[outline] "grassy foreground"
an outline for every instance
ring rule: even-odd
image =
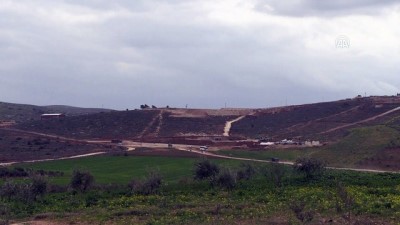
[[[294,173],[290,167],[281,167],[282,181],[278,186],[274,179],[274,167],[266,164],[252,164],[258,173],[249,180],[241,180],[231,189],[218,186],[210,186],[208,181],[193,181],[193,166],[199,159],[185,158],[117,156],[99,156],[97,157],[19,165],[27,168],[62,171],[65,176],[52,178],[48,178],[50,183],[66,185],[69,181],[74,168],[82,168],[92,172],[97,183],[101,185],[84,193],[65,191],[54,191],[33,202],[26,202],[1,198],[0,203],[10,209],[10,217],[15,220],[25,221],[29,218],[66,223],[91,224],[303,224],[294,209],[293,204],[301,209],[301,213],[312,215],[312,220],[306,224],[320,224],[324,221],[329,224],[400,224],[400,174],[376,174],[335,171],[327,171],[323,176],[308,181],[300,174]],[[167,182],[155,193],[148,195],[133,193],[128,189],[127,184],[132,178],[145,177],[146,170],[157,169]],[[216,164],[234,171],[240,169],[241,161],[225,160],[213,160]],[[346,204],[338,191],[338,183],[343,184],[345,192],[352,200],[351,204]]]
[[[176,182],[185,177],[190,177],[193,173],[193,165],[200,159],[192,158],[179,158],[146,156],[96,156],[94,157],[90,157],[56,161],[52,161],[18,165],[18,167],[23,167],[37,170],[41,169],[43,170],[64,172],[65,176],[51,178],[49,182],[62,185],[67,185],[74,170],[78,169],[90,171],[94,176],[98,184],[126,184],[134,178],[142,178],[150,170],[156,170],[160,172],[166,182]],[[242,162],[231,160],[212,160],[226,166],[238,165]]]

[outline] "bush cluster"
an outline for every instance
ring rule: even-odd
[[[94,184],[94,178],[92,174],[90,172],[86,171],[75,170],[73,173],[70,183],[70,188],[74,191],[83,193],[89,190]]]
[[[10,177],[27,177],[29,175],[27,171],[26,172],[24,168],[16,167],[18,168],[12,168],[12,169],[5,167],[0,167],[0,176],[1,178]]]
[[[158,192],[163,183],[163,179],[159,172],[155,171],[150,171],[147,176],[142,180],[138,180],[134,179],[127,185],[130,189],[131,193],[138,194],[148,195],[153,194]]]
[[[295,163],[293,167],[295,171],[299,173],[304,175],[307,180],[322,176],[325,171],[325,169],[326,163],[317,159],[311,158],[300,158],[295,161]]]
[[[256,174],[256,170],[254,168],[251,164],[242,164],[240,169],[237,171],[233,171],[229,169],[222,169],[216,164],[204,158],[203,160],[195,164],[194,175],[194,180],[208,180],[211,186],[219,186],[223,188],[229,189],[233,189],[236,185],[239,180],[248,180],[252,178]]]
[[[39,176],[34,176],[36,177],[32,177],[28,183],[16,183],[12,181],[8,181],[3,184],[0,189],[0,197],[5,200],[14,200],[26,202],[32,202],[37,200],[43,197],[47,193],[47,189],[48,183],[44,178]]]
[[[38,176],[36,175],[54,177],[59,176],[63,176],[64,174],[63,172],[55,171],[35,170],[22,168],[20,167],[12,168],[4,167],[0,167],[0,178],[6,178],[19,177]]]

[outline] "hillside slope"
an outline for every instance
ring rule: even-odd
[[[394,112],[381,118],[376,117],[400,106],[400,98],[383,97],[381,98],[366,98],[345,100],[333,102],[320,103],[296,106],[286,107],[275,111],[267,110],[260,110],[257,114],[247,116],[238,122],[233,124],[231,131],[234,135],[249,137],[268,137],[277,140],[287,138],[310,139],[329,139],[346,136],[348,130],[355,127],[369,125],[376,125],[398,114],[398,112]],[[363,121],[369,119],[368,123],[360,123]]]
[[[40,120],[40,115],[46,113],[63,113],[69,116],[73,116],[80,115],[97,113],[102,112],[108,112],[112,110],[107,109],[85,108],[74,107],[68,106],[39,106],[24,104],[16,104],[12,103],[0,102],[0,120],[12,121],[16,121],[18,123],[35,120]]]
[[[60,120],[33,121],[18,124],[17,128],[41,132],[81,138],[140,138],[208,136],[223,136],[225,124],[239,116],[244,118],[231,124],[230,137],[225,138],[248,138],[267,137],[275,141],[287,138],[293,138],[301,140],[313,139],[327,141],[339,140],[347,135],[352,128],[384,124],[400,115],[400,111],[392,111],[400,106],[400,97],[368,97],[330,102],[264,109],[224,109],[218,110],[196,109],[156,109],[125,111],[118,111],[70,117]]]

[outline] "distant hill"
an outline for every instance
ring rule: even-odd
[[[87,138],[105,138],[116,137],[120,138],[167,137],[214,136],[221,136],[224,132],[224,128],[226,123],[240,117],[240,119],[232,123],[230,131],[231,138],[269,138],[273,140],[279,140],[287,138],[293,138],[301,140],[312,139],[330,141],[342,138],[353,128],[374,125],[384,124],[400,115],[400,111],[394,110],[400,107],[400,97],[390,96],[392,97],[376,97],[358,98],[329,102],[282,107],[262,109],[223,109],[219,110],[199,109],[152,109],[128,111],[115,111],[99,114],[96,109],[83,109],[60,106],[41,107],[25,106],[11,107],[15,117],[21,116],[22,120],[27,117],[36,117],[45,112],[64,112],[76,116],[58,120],[35,121],[20,123],[17,127],[23,129],[68,136]]]
[[[63,113],[69,116],[73,116],[89,114],[113,111],[108,109],[83,108],[67,106],[39,106],[24,104],[19,104],[0,102],[0,120],[12,120],[18,123],[37,120],[40,120],[40,115],[46,113]]]
[[[61,105],[51,105],[49,106],[44,106],[44,108],[49,110],[50,111],[55,112],[59,112],[64,113],[68,116],[86,115],[90,114],[94,114],[102,112],[110,112],[115,110],[96,108],[86,108],[76,107]]]
[[[248,115],[243,119],[233,124],[231,132],[234,135],[249,137],[266,137],[274,139],[296,138],[303,139],[315,139],[325,138],[330,139],[334,136],[340,137],[346,134],[347,129],[368,125],[376,125],[395,116],[400,115],[400,110],[386,115],[382,115],[400,106],[400,97],[367,97],[320,103],[301,105],[284,107],[275,109],[263,109],[252,115]]]

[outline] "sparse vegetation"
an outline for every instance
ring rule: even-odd
[[[163,182],[163,178],[162,177],[158,171],[150,171],[146,177],[142,180],[133,179],[128,185],[130,189],[133,194],[139,194],[148,195],[157,193],[160,188],[161,187]]]
[[[241,166],[241,167],[237,172],[237,179],[240,180],[249,180],[256,175],[256,170],[252,164],[247,163],[243,163]]]
[[[295,171],[299,173],[304,175],[307,180],[310,180],[314,178],[322,176],[322,175],[325,171],[325,163],[317,159],[311,158],[300,158],[295,161],[295,163],[293,167]]]
[[[344,138],[333,144],[317,148],[273,149],[260,149],[256,151],[225,151],[221,154],[250,158],[262,159],[271,162],[271,158],[278,158],[282,161],[296,161],[293,167],[273,163],[269,164],[250,162],[243,165],[240,161],[190,158],[194,156],[188,152],[180,151],[179,155],[187,158],[177,158],[173,149],[163,152],[169,157],[157,157],[146,148],[139,148],[131,152],[116,152],[115,156],[109,155],[89,158],[20,165],[0,169],[0,225],[9,223],[10,219],[22,219],[30,217],[66,220],[66,223],[80,222],[98,224],[264,224],[271,220],[281,224],[314,224],[318,223],[349,224],[400,224],[400,174],[375,174],[325,170],[326,165],[360,167],[376,167],[398,170],[398,154],[400,143],[399,120],[395,117],[389,122],[386,117],[380,120],[372,121],[366,126],[350,130],[344,129],[330,136],[318,134],[318,138]],[[18,128],[41,132],[45,132],[77,138],[114,137],[118,139],[136,137],[148,128],[146,135],[172,136],[192,133],[211,134],[220,134],[227,120],[238,117],[226,115],[212,116],[205,113],[189,117],[172,115],[171,110],[161,109],[151,106],[154,110],[130,110],[72,117],[62,120],[34,121],[17,125]],[[263,136],[274,133],[275,138],[299,136],[308,137],[341,124],[349,123],[385,112],[395,106],[389,103],[375,109],[375,103],[369,100],[347,101],[288,108],[276,113],[258,111],[233,124],[231,134],[246,137]],[[0,159],[4,161],[19,159],[41,158],[92,151],[94,145],[89,145],[0,130]],[[23,108],[9,106],[8,111],[23,111]],[[46,213],[52,213],[54,217],[48,218]],[[142,105],[142,109],[151,108],[147,105]],[[201,140],[207,144],[213,140]],[[85,168],[85,170],[73,170],[73,168]],[[35,114],[41,113],[34,108]]]
[[[203,160],[195,164],[195,173],[194,178],[197,180],[202,180],[207,179],[213,182],[218,174],[220,170],[219,166],[216,164],[206,159],[203,159]]]
[[[10,213],[11,213],[8,205],[4,203],[0,203],[0,225],[8,225],[9,223],[10,217]]]
[[[215,180],[215,183],[219,186],[228,190],[231,190],[236,186],[237,182],[237,178],[235,173],[229,169],[223,169],[218,175]]]
[[[75,191],[84,193],[85,192],[87,191],[93,186],[94,182],[94,178],[92,174],[90,172],[86,171],[75,170],[73,173],[70,183],[70,187]]]
[[[31,215],[44,215],[50,211],[65,221],[81,221],[89,223],[127,223],[141,224],[158,223],[176,224],[233,223],[238,220],[247,223],[263,223],[272,219],[285,223],[292,222],[306,224],[313,224],[317,221],[334,221],[338,224],[346,224],[351,214],[351,221],[361,224],[367,220],[380,224],[395,224],[399,222],[398,215],[400,207],[398,187],[400,183],[400,174],[372,174],[327,170],[319,179],[309,183],[304,180],[304,176],[287,167],[274,164],[251,163],[245,166],[238,161],[218,160],[205,160],[153,157],[144,157],[104,156],[91,158],[40,163],[22,166],[26,171],[26,166],[42,168],[48,170],[58,169],[64,173],[64,177],[48,177],[50,183],[59,183],[61,179],[69,179],[77,173],[67,172],[78,165],[85,165],[100,182],[87,191],[78,194],[69,192],[61,188],[57,191],[50,191],[23,206],[21,198],[8,198],[11,194],[5,194],[0,201],[8,205],[11,213],[9,218],[21,217],[25,218]],[[110,182],[129,175],[135,179],[127,189],[128,180],[122,180],[126,185],[109,185]],[[265,171],[269,171],[269,176],[276,173],[285,185],[277,185],[264,177]],[[199,168],[209,168],[201,173],[204,179],[194,182],[192,167]],[[239,170],[256,172],[249,179],[237,180],[237,175]],[[1,190],[17,190],[18,183],[8,181],[2,185]],[[214,175],[215,186],[211,187],[208,180]],[[157,173],[151,172],[142,178],[144,171],[153,171],[158,168]],[[72,217],[62,216],[66,212],[74,213]],[[163,186],[161,176],[168,181]],[[143,165],[156,165],[149,168]],[[343,188],[336,185],[339,181]]]
[[[282,187],[283,183],[283,180],[287,173],[287,170],[283,165],[274,163],[267,167],[267,169],[264,173],[265,176],[270,178],[270,179],[275,186],[276,188]]]

